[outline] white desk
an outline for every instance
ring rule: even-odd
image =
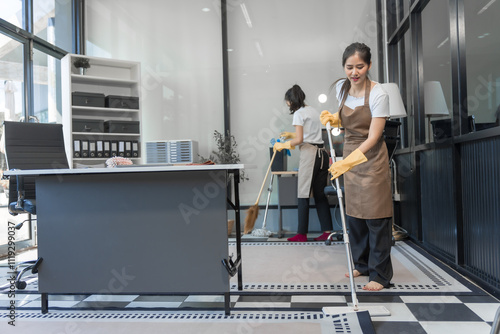
[[[42,295],[42,313],[48,312],[48,294],[223,294],[225,298],[225,312],[229,315],[229,277],[238,272],[238,289],[242,290],[240,224],[238,186],[239,171],[244,165],[193,165],[189,166],[156,166],[105,168],[8,171],[5,175],[28,175],[36,177],[38,244],[38,254],[43,260],[39,268],[39,291]],[[233,266],[228,257],[227,218],[227,189],[229,172],[234,174],[235,203],[230,205],[236,210],[237,258]]]

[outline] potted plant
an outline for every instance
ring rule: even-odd
[[[82,75],[84,75],[86,73],[86,69],[90,68],[90,66],[89,59],[84,57],[76,57],[73,62],[73,65],[77,68],[79,69],[79,73]]]
[[[229,133],[229,130],[226,135],[224,135],[216,130],[215,129],[213,136],[217,147],[217,151],[213,150],[208,159],[203,157],[204,156],[199,155],[200,159],[202,163],[209,161],[213,161],[214,163],[227,164],[236,164],[240,163],[240,158],[237,152],[237,144],[234,136]],[[240,170],[240,181],[248,180],[243,170]]]
[[[237,144],[234,136],[228,131],[226,135],[224,135],[216,130],[215,129],[213,136],[217,147],[217,151],[213,150],[208,159],[203,157],[204,156],[199,155],[201,163],[211,162],[223,164],[236,164],[240,163],[240,158],[237,152]],[[228,236],[231,235],[235,220],[230,218],[227,223],[228,223]],[[250,179],[245,175],[244,170],[240,170],[240,178],[241,182]],[[228,194],[230,194],[231,189],[228,185]]]

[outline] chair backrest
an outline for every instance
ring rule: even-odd
[[[401,122],[392,120],[386,120],[385,127],[383,133],[384,140],[386,144],[388,152],[389,162],[392,158],[400,140],[400,128]]]
[[[59,169],[69,168],[68,160],[65,152],[63,132],[61,124],[30,123],[22,122],[14,122],[4,121],[5,155],[8,169],[19,169],[23,170],[44,169]],[[30,199],[35,199],[35,181],[34,177],[24,177],[24,184],[25,198]],[[11,177],[9,184],[9,203],[17,200],[17,185],[16,178]]]
[[[5,154],[8,169],[19,169],[23,170],[38,169],[50,169],[69,168],[68,160],[65,151],[62,124],[29,123],[21,122],[12,122],[4,121]]]

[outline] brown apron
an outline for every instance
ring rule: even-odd
[[[314,168],[316,154],[322,154],[318,151],[324,150],[324,148],[320,149],[316,146],[308,143],[302,143],[299,147],[300,151],[300,155],[298,177],[298,198],[307,198],[311,197],[311,186]]]
[[[365,155],[368,161],[354,167],[344,175],[344,179],[346,214],[350,216],[362,219],[376,219],[392,217],[392,196],[387,147],[382,136],[371,150],[369,150]],[[372,118],[369,103],[369,96],[371,88],[371,82],[367,79],[365,90],[364,105],[355,108],[354,110],[344,105],[347,94],[344,97],[340,109],[340,117],[342,126],[345,128],[345,134],[343,154],[344,158],[356,149],[367,139]]]

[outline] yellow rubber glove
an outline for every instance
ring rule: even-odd
[[[368,160],[364,154],[358,149],[356,149],[344,159],[340,161],[335,162],[330,166],[329,171],[332,176],[331,180],[337,178],[351,169],[355,166],[365,162]]]
[[[283,137],[285,139],[294,139],[296,136],[295,132],[285,132],[287,131],[280,133],[280,137]]]
[[[329,122],[332,127],[341,127],[340,117],[339,116],[339,112],[332,114],[326,110],[323,110],[320,116],[320,120],[323,125],[325,125]]]
[[[281,151],[284,149],[288,149],[291,150],[295,149],[295,146],[291,146],[290,142],[289,141],[287,142],[276,142],[274,145],[273,150],[276,151],[280,152]]]

